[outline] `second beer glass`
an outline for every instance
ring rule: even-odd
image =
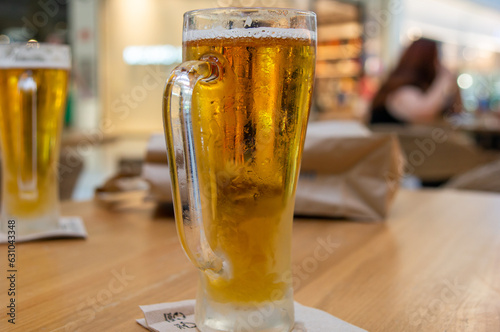
[[[59,219],[58,164],[62,123],[66,102],[66,97],[71,60],[69,47],[65,45],[54,45],[29,42],[0,45],[0,138],[2,157],[2,229],[5,233],[15,228],[16,235],[26,235],[58,228]]]

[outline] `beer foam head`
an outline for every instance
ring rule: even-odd
[[[195,30],[185,31],[183,35],[184,41],[207,40],[213,39],[246,38],[272,38],[287,39],[310,40],[316,40],[316,33],[307,29],[290,29],[280,28],[261,27],[257,28],[240,28],[230,29],[216,28],[208,30]]]
[[[57,45],[34,43],[28,42],[30,43],[15,43],[0,45],[0,68],[42,68],[65,69],[70,69],[71,65],[71,60],[70,49],[68,45]]]

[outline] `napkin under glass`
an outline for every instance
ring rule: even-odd
[[[184,300],[186,301],[139,306],[144,314],[144,318],[136,320],[138,324],[153,332],[166,332],[189,331],[198,332],[194,321],[194,314],[195,300]],[[294,305],[296,322],[292,332],[322,332],[331,331],[354,332],[365,332],[367,331],[346,322],[323,311],[309,307],[307,307],[295,302]]]

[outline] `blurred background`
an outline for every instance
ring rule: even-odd
[[[315,11],[318,17],[318,56],[315,91],[311,121],[342,119],[367,123],[372,99],[384,79],[397,62],[402,51],[413,41],[423,37],[437,41],[442,63],[456,75],[466,116],[461,119],[460,128],[477,148],[490,151],[498,150],[500,102],[500,1],[494,0],[190,0],[1,0],[0,5],[0,44],[35,39],[42,42],[71,44],[73,54],[72,78],[67,108],[62,152],[82,159],[84,167],[71,194],[75,200],[92,198],[96,187],[117,172],[139,173],[150,134],[163,131],[161,106],[164,83],[170,70],[181,61],[182,13],[193,9],[219,7],[277,7],[296,8]],[[404,130],[400,133],[404,148]]]

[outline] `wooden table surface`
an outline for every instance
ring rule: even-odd
[[[295,298],[298,302],[324,310],[348,322],[370,331],[500,331],[500,195],[452,191],[401,191],[393,204],[389,218],[384,223],[366,223],[297,218],[294,225],[293,252]],[[146,331],[134,321],[143,316],[138,306],[194,298],[198,274],[181,251],[172,218],[153,219],[151,210],[118,213],[106,210],[91,202],[70,202],[63,204],[63,214],[68,215],[82,215],[89,234],[88,239],[56,240],[17,244],[17,313],[15,327],[7,323],[6,307],[8,303],[6,278],[2,277],[0,331]],[[2,267],[6,271],[6,245],[1,245]]]

